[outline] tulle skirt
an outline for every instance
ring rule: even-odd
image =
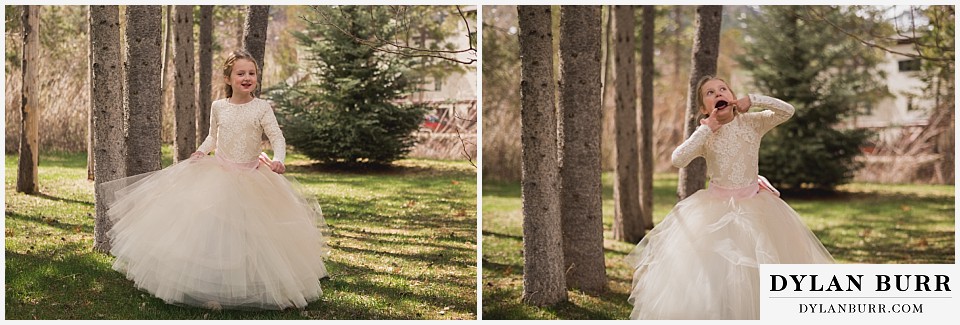
[[[171,304],[233,309],[283,309],[289,307],[303,307],[321,295],[320,279],[327,275],[323,260],[329,250],[326,244],[326,227],[317,202],[305,196],[296,182],[273,172],[264,165],[234,163],[213,157],[202,157],[186,160],[159,171],[106,183],[102,189],[108,198],[108,216],[113,225],[108,235],[111,239],[111,254],[117,257],[112,268],[125,274],[136,286]]]
[[[813,263],[826,264],[835,262],[818,239],[802,222],[797,213],[776,195],[754,185],[739,189],[726,189],[713,185],[709,189],[699,191],[679,203],[636,247],[627,257],[627,261],[634,269],[632,290],[628,301],[634,305],[630,319],[759,319],[759,277],[758,264],[772,264],[781,263],[798,264]]]

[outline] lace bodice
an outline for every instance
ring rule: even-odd
[[[722,126],[714,133],[709,127],[702,125],[672,153],[672,164],[679,168],[686,166],[696,157],[703,156],[707,163],[707,176],[711,179],[711,183],[724,187],[737,188],[744,187],[758,180],[758,154],[761,137],[774,127],[788,120],[794,113],[794,106],[773,97],[751,94],[749,97],[753,107],[768,109],[760,112],[750,112],[736,115],[734,120]]]
[[[260,146],[262,134],[266,134],[270,142],[274,152],[273,160],[282,162],[285,157],[285,141],[271,106],[267,101],[255,97],[252,101],[244,104],[233,104],[222,98],[212,103],[210,115],[210,127],[208,136],[197,150],[207,154],[216,149],[217,155],[230,161],[241,163],[256,161],[261,151]]]

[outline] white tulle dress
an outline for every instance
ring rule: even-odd
[[[634,267],[633,283],[629,302],[634,305],[630,319],[759,319],[759,280],[758,264],[783,263],[797,264],[834,262],[831,256],[794,210],[780,199],[775,189],[769,190],[758,183],[758,151],[762,135],[792,116],[795,108],[780,100],[766,96],[749,95],[753,106],[768,110],[740,114],[714,132],[702,125],[673,152],[672,163],[681,168],[700,155],[706,158],[710,183],[708,187],[679,202],[665,218],[636,247],[627,257],[627,262]]]
[[[108,213],[113,225],[108,233],[112,246],[110,253],[116,257],[113,268],[123,273],[140,288],[171,304],[233,309],[282,309],[290,307],[303,307],[321,295],[320,279],[328,275],[322,259],[328,253],[326,227],[316,200],[304,195],[295,181],[272,171],[264,164],[258,162],[262,134],[267,134],[275,153],[274,160],[284,161],[285,142],[269,103],[258,98],[239,106],[220,99],[212,104],[209,135],[198,150],[207,153],[215,149],[215,157],[207,156],[185,160],[159,171],[107,183],[105,190],[112,193]]]

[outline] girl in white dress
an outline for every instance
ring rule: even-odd
[[[231,308],[283,309],[290,307],[302,308],[321,295],[319,280],[328,275],[322,260],[329,250],[326,245],[325,224],[316,201],[305,196],[293,180],[284,177],[285,141],[269,102],[251,96],[257,85],[258,67],[250,54],[244,51],[236,51],[225,61],[223,72],[228,97],[214,102],[211,109],[209,135],[191,158],[159,171],[124,179],[114,184],[132,184],[116,192],[107,214],[114,224],[108,234],[112,242],[111,254],[117,257],[112,268],[123,273],[139,288],[147,291],[168,303],[198,306],[214,309]],[[261,136],[267,135],[274,152],[272,161],[260,152]],[[213,157],[206,154],[217,151]]]
[[[794,107],[778,99],[754,94],[738,99],[721,78],[705,77],[698,84],[698,99],[701,113],[707,114],[696,131],[673,152],[672,163],[680,169],[697,157],[704,157],[708,166],[709,186],[679,202],[667,216],[640,242],[626,260],[634,269],[633,284],[629,302],[634,305],[631,319],[759,319],[759,280],[758,264],[781,263],[834,263],[833,259],[813,233],[804,225],[795,211],[779,198],[779,194],[758,172],[758,154],[761,137],[775,126],[788,120],[794,114]],[[751,106],[767,110],[746,113]]]

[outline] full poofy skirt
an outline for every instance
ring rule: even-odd
[[[632,291],[628,300],[634,306],[630,319],[759,319],[759,275],[758,264],[786,263],[791,264],[826,264],[835,262],[822,244],[802,222],[798,214],[776,195],[766,190],[758,191],[755,185],[744,190],[723,191],[712,185],[709,190],[701,190],[682,201],[647,235],[627,257],[627,261],[634,269]]]
[[[320,297],[321,291],[319,280],[328,275],[322,260],[329,250],[326,244],[326,227],[317,202],[304,196],[296,182],[271,171],[265,165],[243,166],[213,157],[202,157],[186,160],[159,171],[107,183],[102,189],[108,198],[108,215],[113,225],[108,234],[112,245],[110,253],[116,257],[113,268],[122,273],[138,287],[171,304],[233,309],[282,309],[290,307],[301,308]]]

